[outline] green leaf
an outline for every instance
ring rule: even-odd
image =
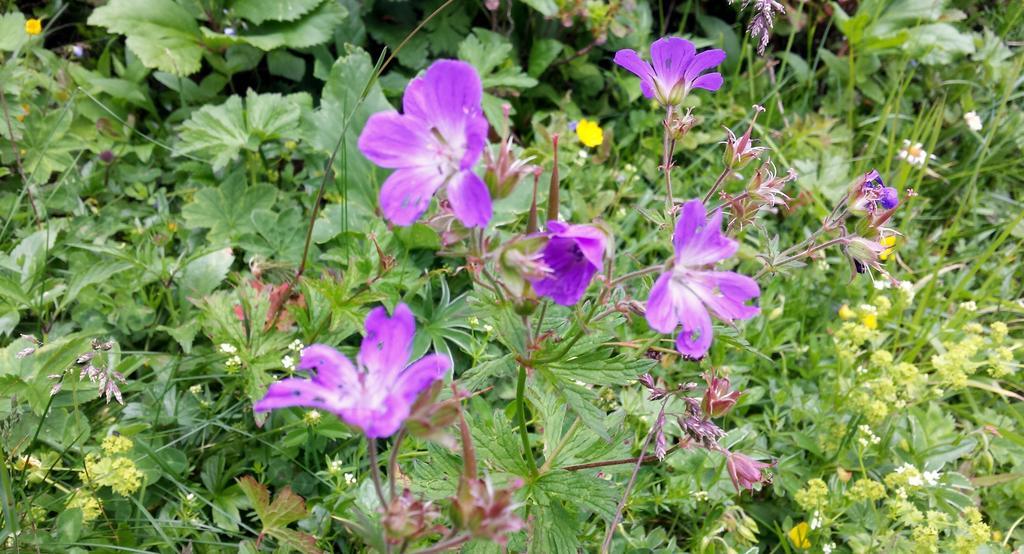
[[[535,535],[529,542],[529,554],[538,554],[578,552],[579,548],[579,541],[577,537],[578,524],[577,519],[563,507],[556,503],[538,507],[532,527]]]
[[[309,514],[303,498],[294,493],[288,485],[280,490],[271,503],[269,490],[250,476],[245,476],[238,480],[239,486],[247,497],[263,526],[261,533],[272,536],[284,546],[306,553],[319,553],[315,537],[306,533],[288,529],[287,526],[308,516]]]
[[[240,96],[232,96],[222,104],[214,106],[205,106],[192,114],[182,127],[177,154],[195,153],[210,160],[214,171],[222,169],[234,160],[242,150],[257,152],[261,143],[279,138],[292,137],[297,134],[303,107],[312,103],[308,95],[300,94],[285,97],[279,94],[257,94],[250,90],[247,94],[244,107]]]
[[[522,0],[522,2],[536,10],[546,17],[550,18],[556,16],[559,11],[558,4],[553,0]]]
[[[106,5],[94,10],[88,19],[88,24],[105,27],[109,32],[125,35],[128,48],[148,67],[182,76],[187,76],[199,70],[203,51],[199,27],[192,15],[179,4],[171,0],[113,0]]]
[[[294,55],[284,50],[275,50],[267,54],[267,62],[268,70],[271,75],[284,77],[293,81],[301,81],[305,74],[306,68],[306,63],[304,59]]]
[[[204,27],[201,32],[209,45],[222,47],[235,44],[247,44],[264,51],[268,51],[283,47],[295,49],[306,48],[325,43],[333,38],[334,29],[346,19],[347,11],[337,1],[331,0],[322,3],[316,9],[295,21],[268,21],[249,30],[232,36],[218,33]]]
[[[553,39],[541,39],[534,42],[531,48],[528,64],[528,75],[534,78],[538,78],[557,58],[565,46],[560,41]]]
[[[278,21],[293,21],[308,13],[321,4],[324,0],[237,0],[232,4],[231,9],[235,14],[256,24],[262,23],[269,20]]]
[[[573,472],[562,470],[547,472],[532,485],[550,499],[558,499],[569,504],[593,512],[606,521],[610,521],[613,517],[619,496],[617,490],[606,481],[582,472]]]
[[[392,109],[374,78],[374,65],[367,53],[360,49],[353,49],[346,55],[338,59],[332,67],[322,94],[320,109],[303,119],[303,133],[311,144],[325,154],[331,154],[344,131],[344,142],[335,163],[338,180],[349,182],[350,194],[356,193],[359,186],[365,196],[376,198],[376,188],[371,185],[382,180],[376,174],[375,166],[361,154],[357,147],[358,137],[368,118],[374,113]]]
[[[12,52],[18,49],[29,39],[29,35],[25,31],[26,18],[19,12],[14,12],[0,16],[0,51],[8,51]]]
[[[220,187],[212,187],[201,189],[195,196],[193,202],[185,206],[182,211],[186,224],[190,228],[209,228],[208,241],[215,245],[228,245],[236,243],[244,233],[256,232],[250,214],[257,209],[269,209],[275,204],[277,191],[273,186],[263,183],[257,185],[247,186],[240,176],[229,177]]]
[[[186,265],[179,281],[179,293],[185,298],[200,298],[213,291],[226,277],[229,269],[235,259],[230,248],[224,248],[209,253],[193,260]]]

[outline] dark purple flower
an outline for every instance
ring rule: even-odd
[[[853,207],[854,211],[862,211],[872,214],[880,208],[884,210],[890,210],[896,208],[899,204],[899,197],[898,192],[895,188],[886,186],[877,170],[873,170],[863,176],[863,182],[854,191]]]
[[[761,471],[765,468],[771,467],[771,464],[760,462],[740,453],[730,452],[726,454],[727,458],[727,469],[734,486],[738,492],[742,489],[752,490],[754,485],[764,482],[766,478]]]
[[[330,411],[350,425],[360,428],[370,438],[386,437],[395,433],[409,415],[411,407],[421,392],[446,373],[452,364],[446,356],[430,354],[410,364],[415,327],[414,316],[405,304],[398,304],[391,318],[382,306],[372,310],[365,321],[366,332],[357,360],[359,369],[345,356],[333,348],[318,343],[304,349],[298,369],[310,371],[311,379],[288,378],[271,385],[265,396],[253,406],[256,412],[299,406]]]
[[[641,89],[646,98],[656,98],[661,104],[666,106],[679,104],[693,88],[701,88],[711,91],[716,91],[721,87],[723,80],[719,72],[705,73],[723,62],[726,56],[725,51],[718,49],[707,50],[698,54],[693,44],[687,40],[675,37],[663,37],[652,44],[650,49],[651,63],[647,63],[634,51],[630,49],[619,50],[614,57],[614,62],[641,78]]]
[[[433,63],[422,76],[410,81],[403,98],[403,113],[381,112],[370,117],[358,141],[359,150],[376,165],[396,170],[383,182],[379,199],[382,211],[388,220],[400,226],[410,226],[426,211],[435,192],[443,186],[456,216],[466,227],[485,227],[492,215],[491,199],[485,182],[472,171],[485,146],[488,124],[481,108],[482,86],[476,70],[468,63],[451,60],[440,60]]]
[[[738,250],[738,243],[721,234],[722,213],[717,209],[709,222],[706,218],[705,209],[701,201],[694,199],[684,205],[674,233],[675,260],[672,268],[660,276],[651,290],[646,309],[646,318],[652,328],[663,333],[673,332],[680,324],[682,328],[676,343],[678,351],[691,358],[702,358],[709,350],[712,340],[712,326],[710,312],[726,323],[739,319],[749,319],[759,313],[759,307],[747,305],[746,301],[759,296],[760,292],[755,280],[734,272],[714,271],[706,268],[731,256]]]
[[[549,297],[560,305],[570,306],[576,304],[585,292],[593,276],[602,268],[607,238],[604,233],[595,227],[586,225],[573,225],[555,220],[547,222],[549,239],[542,251],[543,262],[551,270],[545,277],[531,281],[537,294]]]

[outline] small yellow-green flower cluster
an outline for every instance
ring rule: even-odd
[[[1014,351],[1020,347],[1022,343],[1006,341],[1010,330],[1004,322],[994,322],[987,331],[980,323],[971,321],[946,329],[947,337],[941,342],[942,350],[930,358],[938,382],[943,386],[953,390],[961,389],[966,386],[970,377],[983,367],[994,378],[1004,378],[1015,372]],[[974,313],[974,311],[961,308],[963,312]]]
[[[80,508],[82,511],[84,523],[88,523],[96,519],[102,512],[102,504],[98,498],[84,489],[78,489],[72,495],[67,504],[67,509]]]
[[[954,552],[958,554],[973,554],[990,541],[991,529],[982,519],[980,511],[973,506],[965,509],[961,517],[955,519],[943,512],[929,511],[920,523],[911,529],[911,538],[914,553],[933,554],[940,552]]]
[[[805,510],[810,511],[814,510],[824,505],[827,500],[829,491],[827,484],[821,479],[814,478],[808,481],[805,487],[795,494],[795,499],[798,505]]]
[[[880,482],[867,478],[862,478],[857,480],[847,493],[847,497],[856,502],[874,502],[885,498],[886,494],[885,486]]]
[[[82,481],[93,488],[108,486],[116,493],[125,496],[131,495],[141,486],[143,475],[132,459],[123,455],[131,449],[133,445],[132,441],[124,436],[113,435],[105,438],[101,446],[102,454],[95,452],[88,453],[84,460],[84,468],[79,472],[79,476]]]

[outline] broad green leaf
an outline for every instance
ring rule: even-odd
[[[257,94],[250,90],[247,94],[244,107],[240,96],[232,96],[222,104],[214,106],[205,106],[196,112],[183,124],[177,154],[197,154],[210,160],[215,171],[222,169],[235,159],[243,150],[255,152],[263,142],[296,136],[303,107],[308,107],[312,100],[304,93],[285,96],[278,94]]]
[[[557,58],[565,46],[560,41],[553,39],[541,39],[535,41],[531,47],[528,65],[528,75],[534,78],[538,78]]]
[[[267,54],[267,62],[268,70],[271,75],[284,77],[293,81],[301,81],[306,72],[306,61],[302,58],[294,55],[284,50],[275,50]]]
[[[360,49],[354,49],[334,63],[322,93],[320,109],[304,118],[303,132],[309,142],[323,153],[330,154],[338,143],[344,131],[344,141],[335,162],[335,171],[340,182],[348,181],[350,194],[361,194],[375,199],[377,195],[374,184],[382,181],[384,176],[357,148],[358,137],[368,118],[374,113],[393,109],[374,79],[374,65],[367,53]]]
[[[558,499],[574,506],[593,512],[606,521],[610,521],[613,517],[619,496],[618,490],[606,481],[585,473],[559,470],[545,473],[532,486],[550,499]]]
[[[272,536],[284,546],[306,553],[319,553],[320,551],[316,546],[316,539],[312,535],[286,528],[287,526],[308,516],[309,514],[303,498],[293,492],[288,485],[279,491],[271,502],[269,490],[250,476],[245,476],[238,480],[238,484],[248,499],[262,524],[262,533]]]
[[[198,25],[192,15],[179,4],[171,0],[114,0],[92,12],[87,24],[104,27],[110,32],[125,35],[128,48],[148,67],[183,76],[191,75],[200,69],[200,61],[203,53],[202,40]]]
[[[237,242],[244,233],[255,232],[250,214],[256,209],[270,209],[275,204],[277,191],[273,186],[264,183],[247,186],[242,177],[233,177],[228,179],[219,187],[210,187],[202,189],[195,195],[194,200],[183,208],[182,213],[188,228],[209,228],[208,241],[214,245],[230,245]]]
[[[26,18],[21,12],[12,12],[0,16],[0,51],[8,51],[13,52],[23,45],[30,37],[25,31]]]
[[[227,275],[229,269],[235,259],[230,248],[221,248],[193,260],[186,265],[179,281],[179,292],[185,298],[193,298],[197,299],[208,294],[218,287]]]
[[[539,12],[544,16],[549,18],[557,15],[559,11],[558,5],[555,0],[522,0],[523,3],[531,7]]]
[[[294,49],[311,47],[327,42],[333,38],[334,29],[344,21],[347,12],[337,1],[330,0],[324,2],[311,12],[294,21],[268,21],[247,31],[240,31],[235,35],[218,34],[204,27],[202,33],[207,43],[216,46],[226,46],[234,44],[248,44],[266,52],[283,46]]]
[[[547,505],[538,507],[535,518],[531,527],[535,534],[529,542],[529,554],[563,553],[578,552],[579,544],[577,533],[579,526],[577,519],[557,502]]]
[[[293,21],[308,13],[321,4],[324,0],[235,0],[231,5],[231,9],[235,14],[256,24],[262,23],[269,20],[278,21]]]

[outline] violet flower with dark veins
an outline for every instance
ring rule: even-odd
[[[542,261],[551,270],[542,278],[530,280],[537,294],[551,298],[556,303],[567,306],[575,305],[586,291],[593,276],[601,270],[606,249],[607,237],[602,231],[593,226],[568,224],[555,220],[547,222],[549,240],[542,250]]]
[[[450,358],[437,354],[429,354],[410,364],[415,328],[415,317],[405,304],[398,304],[391,318],[383,306],[372,310],[365,321],[366,334],[357,358],[358,368],[345,356],[333,348],[318,343],[304,349],[297,369],[310,371],[311,379],[288,378],[272,384],[264,397],[253,406],[257,412],[296,406],[326,410],[336,415],[346,423],[360,429],[370,438],[387,437],[395,433],[410,414],[410,410],[420,393],[445,374],[451,367]]]
[[[733,272],[711,270],[710,266],[735,254],[739,244],[721,233],[722,215],[719,209],[707,220],[703,203],[695,198],[683,206],[674,234],[675,259],[671,269],[660,276],[651,290],[646,309],[646,318],[652,328],[663,333],[673,333],[678,326],[682,327],[676,342],[678,351],[688,357],[696,359],[704,356],[709,350],[713,336],[711,314],[728,324],[738,319],[748,319],[760,313],[759,307],[745,304],[748,300],[758,297],[760,293],[757,283],[749,277]]]
[[[641,79],[641,90],[645,97],[654,98],[665,107],[679,105],[692,89],[701,88],[710,91],[717,91],[723,83],[722,75],[717,72],[705,73],[719,65],[726,59],[726,53],[719,49],[706,50],[698,54],[693,44],[685,39],[674,37],[663,37],[652,44],[650,48],[651,63],[644,61],[635,50],[627,49],[619,50],[614,57],[615,63],[633,73]]]
[[[466,62],[451,60],[440,60],[433,63],[424,74],[410,82],[403,95],[403,113],[383,112],[375,114],[369,118],[359,138],[358,147],[366,157],[379,166],[396,170],[383,182],[379,198],[382,212],[389,221],[400,226],[409,226],[419,219],[427,209],[434,194],[443,186],[456,217],[467,227],[485,227],[492,216],[491,198],[485,182],[472,170],[485,148],[488,126],[482,107],[482,84],[476,70]]]

